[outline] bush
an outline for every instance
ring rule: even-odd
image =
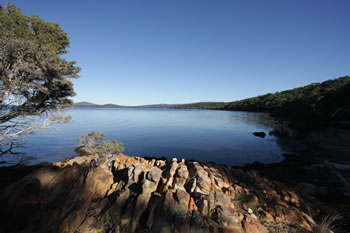
[[[124,147],[122,143],[117,140],[112,140],[114,141],[105,141],[103,145],[102,144],[102,149],[101,149],[103,154],[111,154],[120,153],[124,152]]]
[[[78,137],[79,146],[80,146],[97,149],[97,153],[94,159],[92,160],[91,165],[95,167],[102,163],[106,162],[111,167],[111,163],[110,159],[112,155],[117,153],[121,153],[124,151],[124,147],[122,143],[117,140],[107,141],[105,141],[102,145],[102,141],[107,137],[103,134],[100,134],[93,131],[86,135],[82,135]]]
[[[78,137],[79,146],[83,146],[91,148],[98,146],[98,142],[101,142],[106,136],[104,134],[100,134],[96,132],[92,131],[86,135],[82,135]]]
[[[122,143],[121,144],[118,140],[114,140],[112,141],[106,141],[98,148],[100,149],[98,154],[96,155],[95,160],[96,165],[106,162],[109,166],[110,168],[112,164],[110,160],[113,154],[120,153],[121,153],[124,151],[124,147]]]

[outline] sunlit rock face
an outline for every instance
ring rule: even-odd
[[[254,171],[246,172],[229,166],[173,159],[169,161],[128,156],[122,154],[114,155],[109,166],[105,163],[96,166],[92,164],[94,152],[78,157],[41,168],[8,187],[1,195],[1,204],[3,208],[3,228],[8,232],[50,232],[54,233],[85,232],[229,232],[274,232],[279,229],[279,232],[309,232],[314,222],[310,215],[312,207],[292,190],[278,183],[259,176]]]

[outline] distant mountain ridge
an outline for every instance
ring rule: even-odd
[[[100,105],[89,102],[78,102],[74,104],[74,107],[90,107],[107,108],[120,108],[124,106],[121,106],[113,104],[106,104]]]
[[[104,104],[102,105],[96,104],[89,102],[83,101],[85,102],[80,102],[74,103],[74,107],[79,108],[90,108],[88,107],[95,108],[174,108],[177,106],[179,106],[179,104],[157,104],[149,105],[131,106],[127,106],[112,104]]]

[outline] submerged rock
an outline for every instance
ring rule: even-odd
[[[90,161],[95,157],[86,153],[83,157],[78,157],[43,168],[31,173],[12,185],[8,186],[0,196],[2,227],[3,232],[50,232],[54,233],[87,232],[219,232],[269,232],[269,229],[275,229],[280,223],[285,228],[292,224],[294,228],[298,228],[300,232],[310,231],[313,221],[312,217],[301,209],[295,208],[296,203],[305,207],[311,205],[292,190],[283,185],[259,176],[254,172],[240,170],[229,166],[183,160],[179,163],[176,159],[168,161],[128,156],[121,154],[111,157],[112,167],[102,164],[92,168]]]
[[[253,135],[259,137],[263,138],[266,137],[266,133],[264,132],[254,132]]]

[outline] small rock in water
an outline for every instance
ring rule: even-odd
[[[264,138],[266,135],[266,133],[264,132],[254,132],[253,135],[259,137]]]

